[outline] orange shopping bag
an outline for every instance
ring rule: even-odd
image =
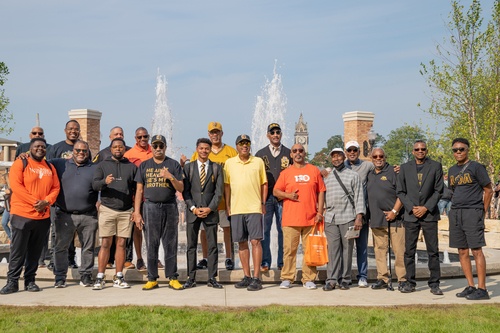
[[[314,227],[308,237],[305,252],[305,257],[306,265],[311,266],[322,266],[328,263],[327,239],[324,233],[324,222],[316,223]]]

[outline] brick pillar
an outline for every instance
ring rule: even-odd
[[[344,144],[352,140],[357,141],[360,145],[361,150],[360,159],[365,160],[369,160],[369,151],[368,132],[372,129],[374,120],[375,114],[371,112],[359,111],[350,111],[352,112],[347,112],[342,115],[344,122]]]
[[[93,158],[100,150],[101,137],[100,130],[100,121],[102,113],[96,110],[86,109],[73,109],[68,112],[69,118],[72,120],[76,120],[80,125],[80,133],[81,139],[88,142]]]

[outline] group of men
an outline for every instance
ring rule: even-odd
[[[309,236],[316,224],[323,223],[328,243],[327,276],[323,291],[348,290],[352,283],[351,272],[353,249],[356,243],[359,288],[368,287],[368,234],[371,227],[377,268],[377,280],[370,288],[383,289],[390,287],[392,275],[386,264],[387,249],[393,247],[399,292],[408,293],[415,291],[415,256],[419,232],[423,232],[429,259],[430,276],[428,284],[433,295],[441,295],[437,223],[440,217],[438,206],[444,188],[442,165],[428,158],[426,142],[416,141],[413,148],[414,159],[398,167],[389,166],[383,148],[371,149],[371,163],[360,159],[360,145],[352,140],[342,148],[334,148],[330,153],[333,168],[321,171],[306,161],[306,152],[302,144],[295,144],[289,149],[281,143],[282,134],[280,125],[274,122],[267,127],[267,134],[270,144],[251,155],[251,138],[243,133],[235,139],[236,150],[222,142],[222,125],[216,121],[208,124],[208,137],[196,140],[196,151],[188,162],[184,155],[179,163],[166,155],[166,139],[161,135],[150,136],[145,128],[139,127],[135,133],[136,144],[132,148],[126,147],[122,128],[114,127],[110,133],[110,146],[102,150],[92,162],[88,144],[80,139],[78,121],[70,120],[66,125],[66,139],[48,148],[41,128],[34,128],[31,132],[43,134],[33,137],[11,169],[10,180],[12,191],[11,212],[12,241],[7,285],[0,290],[0,295],[18,291],[18,281],[24,265],[25,290],[39,291],[35,278],[39,257],[47,241],[51,213],[55,237],[53,253],[55,288],[64,288],[71,257],[68,253],[76,232],[82,248],[81,285],[100,291],[105,285],[105,271],[114,258],[116,274],[113,278],[113,287],[130,288],[123,275],[123,268],[133,268],[131,250],[134,242],[137,256],[136,269],[147,270],[148,281],[142,290],[158,289],[158,268],[163,267],[158,257],[159,246],[163,243],[165,276],[169,279],[169,287],[178,290],[195,287],[197,269],[208,269],[208,287],[224,288],[216,279],[218,262],[217,231],[219,225],[223,228],[227,270],[234,269],[233,242],[237,242],[244,278],[234,286],[253,291],[262,290],[261,274],[266,274],[272,266],[270,235],[274,220],[278,234],[277,268],[281,271],[281,289],[291,288],[296,276],[296,261],[300,240],[305,248]],[[484,166],[468,159],[469,142],[460,138],[453,141],[453,154],[458,163],[449,170],[449,188],[452,192],[450,217],[450,246],[458,248],[460,261],[469,285],[458,296],[473,300],[489,298],[485,283],[486,264],[482,250],[484,243],[484,212],[489,205],[492,194],[491,184]],[[187,266],[188,280],[183,284],[179,283],[177,274],[178,216],[176,197],[181,192],[186,204]],[[317,268],[302,262],[302,285],[308,289],[316,289]],[[97,229],[101,240],[96,281],[92,280]],[[476,261],[478,284],[476,289],[473,278],[469,250]],[[147,269],[142,258],[143,230],[147,249]],[[203,258],[197,263],[198,235],[202,246]],[[251,273],[250,256],[254,267]]]

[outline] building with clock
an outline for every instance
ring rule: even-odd
[[[304,122],[302,113],[301,112],[299,119],[299,121],[295,124],[294,143],[294,144],[298,143],[303,145],[306,152],[307,154],[308,150],[308,144],[309,140],[308,133],[307,124],[308,123]]]

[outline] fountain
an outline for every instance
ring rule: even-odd
[[[173,118],[169,105],[168,107],[167,92],[167,82],[165,76],[160,74],[159,68],[158,70],[156,89],[156,96],[155,109],[151,127],[151,135],[155,135],[160,134],[165,136],[167,143],[166,155],[175,159],[176,148],[173,145]]]

